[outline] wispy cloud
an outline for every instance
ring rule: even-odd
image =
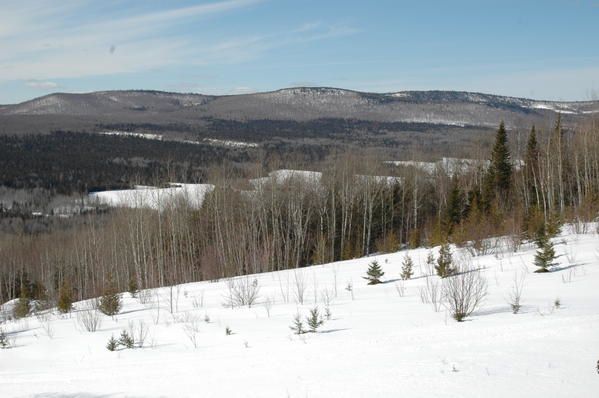
[[[54,89],[60,86],[56,83],[51,81],[46,81],[30,80],[25,83],[27,86],[32,88],[45,90]]]
[[[67,1],[58,3],[43,1],[25,5],[4,5],[0,18],[0,80],[40,80],[89,76],[154,69],[183,59],[191,45],[189,36],[172,34],[169,29],[182,22],[213,15],[217,15],[254,5],[262,0],[231,0],[132,15],[118,19],[102,18],[73,23],[82,7],[92,3]]]
[[[259,57],[268,51],[283,47],[355,34],[358,30],[346,25],[328,25],[321,22],[310,22],[284,32],[254,34],[225,38],[213,41],[177,28],[186,23],[194,23],[201,18],[224,15],[235,10],[245,9],[266,0],[224,0],[186,7],[147,12],[132,12],[119,18],[111,18],[105,15],[91,17],[86,7],[98,6],[96,2],[66,0],[59,3],[41,0],[22,6],[17,3],[4,7],[0,16],[0,81],[21,80],[35,82],[44,82],[53,80],[156,70],[173,65],[207,65],[245,62]],[[88,19],[78,20],[81,15],[86,15]]]

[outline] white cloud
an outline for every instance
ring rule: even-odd
[[[172,36],[168,30],[182,21],[222,13],[256,4],[262,0],[229,0],[136,15],[115,19],[101,17],[75,25],[71,22],[78,17],[84,2],[72,2],[68,0],[55,7],[55,2],[40,1],[23,6],[14,4],[3,6],[0,15],[0,80],[41,80],[90,76],[154,69],[185,59],[192,45],[185,35]]]
[[[131,14],[114,20],[102,14],[90,17],[90,12],[85,7],[98,4],[90,0],[84,1],[65,0],[58,3],[47,0],[38,0],[24,6],[14,3],[4,7],[0,16],[0,81],[28,80],[35,81],[50,81],[54,79],[76,78],[123,73],[137,73],[173,65],[202,65],[239,63],[254,59],[273,49],[353,34],[356,30],[346,25],[327,25],[320,22],[306,23],[298,28],[272,34],[258,34],[224,38],[220,42],[208,41],[203,35],[192,35],[175,28],[201,17],[220,15],[238,9],[243,9],[266,0],[223,0],[186,7],[142,13],[126,10]]]
[[[234,87],[230,92],[230,94],[245,94],[254,93],[258,90],[256,90],[250,87],[244,86],[237,86],[239,87]]]
[[[58,87],[58,84],[54,82],[50,81],[49,81],[30,80],[26,82],[26,85],[33,88],[46,90],[50,89],[54,89]]]

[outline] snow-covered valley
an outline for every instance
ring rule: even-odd
[[[135,297],[123,292],[123,307],[116,317],[102,316],[97,332],[87,332],[80,321],[88,303],[76,303],[74,312],[62,316],[56,312],[3,322],[0,326],[6,333],[12,346],[0,351],[0,397],[395,397],[594,397],[599,389],[599,376],[596,368],[599,357],[599,238],[595,231],[584,234],[564,233],[554,239],[559,264],[553,273],[534,274],[534,245],[525,245],[515,254],[505,247],[487,255],[472,257],[466,250],[453,248],[453,260],[481,269],[488,285],[488,294],[481,306],[464,322],[456,322],[443,305],[436,312],[433,303],[424,303],[420,296],[428,282],[442,284],[438,276],[430,276],[425,262],[429,250],[424,248],[292,270],[254,275],[240,280],[258,284],[258,298],[253,306],[228,307],[229,281],[207,281],[141,292]],[[322,315],[328,305],[331,315],[315,333],[294,334],[290,328],[297,312],[303,318],[317,305]],[[106,345],[111,336],[118,338],[123,329],[138,332],[141,326],[148,331],[142,348],[107,350]],[[516,278],[524,278],[521,313],[513,314],[507,301]],[[363,277],[371,261],[377,260],[385,273],[382,284],[369,286]],[[401,266],[407,252],[414,262],[415,274],[411,280],[400,280]],[[6,303],[2,309],[8,314],[12,303]]]

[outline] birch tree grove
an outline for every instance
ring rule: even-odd
[[[466,168],[423,170],[410,164],[400,167],[384,164],[377,156],[361,157],[355,154],[340,154],[314,168],[323,172],[318,179],[292,174],[284,179],[260,179],[251,183],[232,172],[214,169],[212,182],[216,188],[205,197],[201,208],[193,208],[185,201],[172,202],[160,210],[119,208],[96,214],[82,215],[83,221],[71,227],[41,233],[0,235],[0,297],[3,301],[18,297],[22,286],[27,288],[32,298],[56,301],[61,285],[70,284],[76,300],[99,296],[111,275],[118,291],[125,291],[132,280],[139,289],[293,268],[362,256],[379,251],[399,250],[400,245],[440,244],[448,240],[458,244],[477,241],[494,234],[523,234],[535,228],[534,224],[558,217],[564,220],[589,221],[597,218],[599,209],[599,125],[592,121],[573,130],[565,129],[559,119],[552,130],[532,129],[524,152],[501,153],[503,159],[513,159],[513,173],[503,172],[499,192],[509,196],[509,206],[498,203],[484,203],[485,159]],[[496,195],[506,204],[507,198]],[[490,150],[485,156],[492,161]]]

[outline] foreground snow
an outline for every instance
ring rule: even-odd
[[[400,297],[396,289],[404,252],[255,276],[261,288],[260,301],[275,300],[269,315],[264,304],[234,309],[222,307],[228,292],[226,281],[186,284],[174,289],[174,314],[169,313],[169,288],[151,291],[152,301],[145,304],[125,293],[124,308],[116,318],[103,317],[101,328],[95,333],[84,332],[78,324],[76,312],[68,316],[52,315],[49,324],[34,318],[3,324],[14,339],[15,347],[0,351],[0,397],[161,397],[487,397],[593,397],[599,390],[599,376],[595,368],[599,355],[599,239],[596,234],[569,235],[557,237],[557,249],[562,270],[546,274],[532,274],[534,249],[528,246],[516,254],[502,251],[492,255],[471,258],[459,251],[453,256],[483,268],[490,292],[483,306],[463,324],[453,321],[444,309],[438,312],[420,300],[419,288],[425,285],[426,248],[408,251],[417,266],[415,278],[404,283],[405,295]],[[317,303],[322,311],[324,290],[334,297],[331,304],[332,318],[324,324],[319,333],[296,336],[288,329],[297,311],[304,315]],[[110,335],[118,336],[131,323],[138,325],[142,320],[150,329],[145,348],[109,352],[105,347]],[[521,313],[513,316],[506,301],[516,274],[526,273]],[[362,279],[369,262],[376,259],[381,263],[388,283],[371,287]],[[307,287],[304,305],[295,304],[295,277],[303,279]],[[200,326],[196,349],[185,332],[191,325]],[[225,327],[230,327],[235,334],[226,336]],[[352,283],[354,298],[345,287]],[[557,297],[561,302],[560,309],[553,306]]]

